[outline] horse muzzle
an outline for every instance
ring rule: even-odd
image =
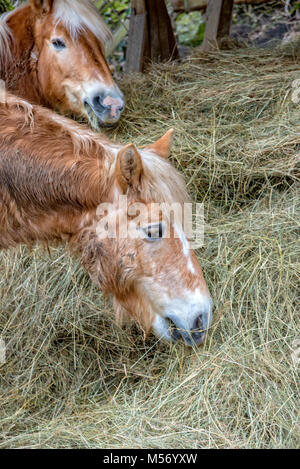
[[[207,333],[212,321],[212,302],[209,297],[202,305],[192,305],[186,312],[177,310],[170,310],[165,313],[163,317],[157,315],[153,323],[153,329],[157,336],[168,340],[169,341],[176,342],[180,340],[183,340],[187,346],[196,346],[202,344],[206,337]]]
[[[114,127],[119,120],[124,109],[125,104],[124,99],[122,94],[117,94],[112,92],[110,93],[100,93],[95,95],[92,99],[88,98],[84,98],[84,105],[89,121],[91,125],[95,130],[99,130],[100,127]]]
[[[204,341],[206,336],[207,328],[205,321],[201,313],[196,319],[192,328],[193,329],[186,329],[181,326],[177,326],[173,319],[165,318],[169,320],[170,326],[169,325],[171,341],[176,342],[182,338],[187,346],[196,346],[202,344]]]

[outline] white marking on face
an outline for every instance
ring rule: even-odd
[[[120,90],[116,85],[112,87],[105,85],[103,78],[99,74],[97,80],[88,81],[84,83],[82,87],[83,97],[87,97],[92,100],[95,96],[99,95],[104,94],[108,97],[110,96],[109,100],[118,100],[118,103],[122,102],[124,104],[123,96]],[[105,104],[110,105],[111,103],[110,101]],[[109,98],[104,98],[107,99]]]
[[[80,94],[80,99],[83,106],[89,105],[91,111],[104,123],[111,124],[115,124],[119,118],[124,106],[124,99],[123,95],[117,86],[107,86],[103,81],[99,82],[94,80],[89,82],[85,82],[81,87]]]
[[[124,103],[123,99],[119,98],[114,98],[108,95],[107,95],[103,101],[104,106],[109,106],[111,109],[111,116],[113,117],[117,117],[119,113],[119,109],[124,105]]]
[[[106,92],[107,88],[104,84],[102,79],[98,80],[89,81],[82,84],[81,89],[81,93],[82,99],[88,98],[92,101],[96,95],[99,95]]]
[[[191,273],[195,274],[195,270],[190,257],[189,257],[188,261],[187,266]]]
[[[174,227],[174,231],[175,231],[182,244],[183,249],[183,253],[187,259],[187,267],[189,271],[193,274],[195,274],[195,269],[192,262],[190,252],[190,247],[188,241],[184,232],[181,226],[175,225]]]
[[[172,298],[168,293],[168,288],[164,288],[165,281],[165,277],[163,273],[156,275],[151,278],[147,277],[142,279],[140,286],[142,295],[148,298],[151,305],[151,310],[164,320],[154,322],[154,329],[157,330],[159,325],[163,328],[168,325],[166,319],[173,321],[176,326],[183,330],[189,331],[195,327],[195,321],[202,314],[203,329],[208,329],[212,321],[212,301],[208,293],[202,293],[200,287],[193,290],[186,289],[180,292],[180,296]],[[180,284],[176,287],[180,290]]]
[[[197,344],[202,343],[205,337],[201,332],[208,330],[211,325],[212,319],[212,302],[210,298],[201,294],[200,289],[196,289],[194,292],[190,292],[190,298],[178,298],[170,300],[168,306],[164,310],[163,317],[157,313],[152,324],[152,329],[155,335],[160,338],[168,341],[172,340],[171,331],[170,327],[175,327],[175,341],[181,336],[183,337],[188,346],[193,344],[186,342],[190,332],[198,332]],[[200,316],[201,320],[202,330],[198,328],[197,320]]]
[[[170,299],[163,312],[163,317],[171,319],[177,326],[185,330],[193,329],[195,321],[200,314],[202,314],[204,323],[203,326],[205,330],[210,326],[212,319],[212,305],[211,298],[207,295],[202,294],[199,288],[194,291],[186,291],[182,298],[178,298]]]

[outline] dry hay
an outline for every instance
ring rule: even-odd
[[[299,105],[291,100],[292,81],[300,77],[300,65],[293,56],[284,56],[278,51],[257,51],[248,49],[202,56],[197,54],[181,63],[155,66],[147,76],[127,77],[121,84],[128,101],[126,114],[114,137],[125,142],[149,143],[171,127],[175,127],[175,139],[172,157],[175,164],[184,173],[194,200],[204,201],[207,220],[205,246],[198,252],[215,304],[215,323],[204,346],[190,351],[181,344],[168,346],[158,342],[153,337],[144,342],[142,333],[135,326],[122,330],[112,322],[110,301],[99,294],[75,260],[71,260],[63,249],[51,249],[51,258],[39,248],[1,254],[0,303],[0,329],[7,346],[7,363],[1,367],[0,410],[0,448],[75,448],[241,448],[296,447],[299,442],[299,393],[296,361],[299,333],[299,174],[300,134]]]

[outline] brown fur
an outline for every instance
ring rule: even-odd
[[[0,160],[1,228],[0,247],[8,247],[20,242],[27,243],[41,240],[62,239],[73,232],[70,227],[83,211],[89,211],[96,208],[107,188],[107,180],[101,178],[105,149],[95,142],[82,140],[81,146],[74,135],[55,122],[55,115],[47,119],[47,111],[41,108],[31,106],[10,95],[6,104],[0,105]]]
[[[40,241],[55,242],[68,241],[72,249],[80,255],[84,266],[94,280],[103,290],[113,294],[117,303],[148,329],[154,319],[145,300],[145,295],[138,279],[145,277],[149,279],[154,275],[160,276],[161,262],[174,272],[169,279],[168,293],[172,293],[179,274],[186,288],[192,288],[194,280],[200,278],[204,289],[206,288],[200,267],[194,256],[193,263],[198,274],[193,276],[186,271],[180,240],[172,239],[163,241],[166,251],[164,255],[150,251],[149,244],[140,239],[126,240],[99,239],[97,233],[97,207],[102,202],[113,202],[116,190],[127,194],[131,202],[184,202],[186,195],[185,186],[182,178],[169,162],[153,153],[139,153],[132,144],[125,147],[113,144],[103,137],[76,123],[38,106],[33,106],[11,95],[7,95],[4,103],[0,103],[0,248],[8,248],[21,243],[30,244]],[[178,264],[179,270],[174,270],[174,262]]]
[[[0,22],[0,79],[4,80],[9,91],[33,103],[43,105],[65,114],[87,117],[81,99],[69,96],[78,85],[100,76],[104,84],[108,87],[114,87],[114,82],[104,54],[104,45],[91,31],[84,29],[75,39],[63,24],[55,21],[52,14],[52,2],[32,2],[17,9]],[[63,64],[59,62],[58,55],[48,45],[55,30],[55,36],[64,38],[68,44],[68,59]],[[47,8],[43,7],[39,4],[46,4]]]

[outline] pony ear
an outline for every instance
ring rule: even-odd
[[[147,149],[152,150],[160,156],[164,158],[168,158],[170,151],[171,142],[174,129],[170,129],[167,133],[153,144],[145,146],[144,148]]]
[[[41,16],[46,14],[49,13],[52,7],[53,3],[54,0],[30,0],[30,4],[32,9],[37,15]]]
[[[139,183],[143,168],[141,157],[136,148],[133,144],[129,144],[120,150],[117,156],[116,169],[116,178],[122,190],[126,192],[129,187],[135,188]]]

